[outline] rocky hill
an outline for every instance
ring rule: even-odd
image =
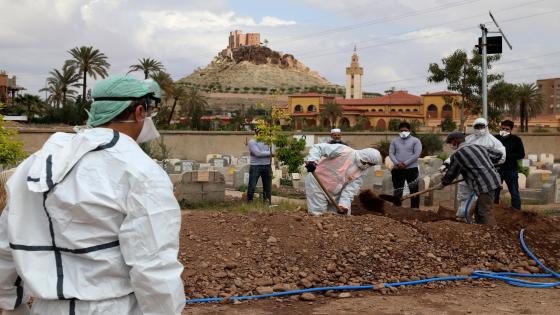
[[[292,93],[302,92],[312,88],[335,92],[337,88],[342,88],[332,84],[328,80],[295,59],[293,55],[280,53],[263,46],[258,47],[247,46],[234,49],[225,49],[217,55],[207,67],[195,70],[192,74],[179,81],[188,85],[197,86],[210,92],[237,93],[271,94],[277,91]]]

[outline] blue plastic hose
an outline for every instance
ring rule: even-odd
[[[542,279],[553,278],[560,279],[560,274],[545,266],[531,251],[526,244],[524,238],[524,229],[522,229],[519,234],[520,243],[526,254],[530,257],[544,270],[548,272],[547,274],[526,274],[507,272],[496,272],[480,270],[475,271],[469,276],[455,276],[435,278],[430,278],[412,281],[389,283],[385,283],[383,287],[394,287],[423,284],[432,282],[445,281],[460,281],[470,279],[488,279],[499,280],[514,286],[533,288],[550,288],[560,286],[560,281],[552,282],[535,282],[523,280],[517,278],[537,278]],[[344,291],[373,289],[374,285],[365,285],[361,286],[342,286],[320,287],[258,295],[244,296],[236,296],[228,298],[230,300],[239,300],[258,299],[294,295],[312,292],[333,291]],[[186,300],[187,304],[214,302],[222,302],[227,298],[202,298],[200,299],[190,299]]]
[[[477,194],[473,191],[469,197],[469,198],[466,204],[464,211],[464,218],[465,218],[467,223],[469,224],[471,223],[471,219],[468,213],[469,208],[470,210],[471,204],[473,200],[476,195]]]

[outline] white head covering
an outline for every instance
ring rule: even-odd
[[[489,133],[488,124],[487,120],[485,118],[479,117],[481,118],[477,118],[473,123],[473,127],[477,125],[484,125],[485,127],[485,128],[477,130],[475,129],[473,135],[474,133],[475,137],[480,137],[485,135]]]
[[[356,151],[357,159],[365,162],[372,163],[379,165],[382,163],[382,158],[380,153],[378,150],[371,148],[365,148],[367,149],[358,150]]]
[[[341,129],[337,128],[333,128],[335,129],[331,129],[330,133],[332,134],[333,133],[341,133]]]

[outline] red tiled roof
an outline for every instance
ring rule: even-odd
[[[301,93],[290,95],[292,97],[323,97],[332,98],[334,97],[326,94],[324,94],[311,92],[309,93]]]
[[[350,105],[421,105],[421,98],[418,96],[410,94],[405,91],[397,91],[391,94],[379,97],[374,98],[352,99],[336,99],[337,104]]]
[[[438,91],[440,92],[428,93],[422,94],[422,96],[461,96],[461,94],[453,92],[447,91]]]

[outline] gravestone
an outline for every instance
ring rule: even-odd
[[[239,157],[237,161],[237,165],[246,165],[250,164],[250,156],[242,156],[240,157]]]
[[[222,168],[227,165],[225,159],[221,158],[213,158],[208,162],[210,163],[212,167],[217,168]]]
[[[531,165],[532,165],[538,161],[538,155],[536,154],[528,154],[528,160],[530,160]]]
[[[233,157],[229,155],[222,155],[222,159],[224,159],[224,166],[228,166],[232,165],[232,161]]]
[[[176,196],[179,201],[198,202],[223,202],[225,199],[225,182],[224,177],[221,173],[214,171],[194,171],[183,173],[182,179],[175,191]]]
[[[182,168],[183,172],[198,170],[199,166],[199,165],[196,161],[190,160],[183,160],[181,161],[182,165]]]
[[[524,174],[520,173],[518,176],[518,181],[519,189],[526,189],[527,187],[527,178]]]
[[[551,154],[542,153],[541,155],[540,153],[539,161],[543,163],[550,164],[554,164],[554,156],[555,155]]]
[[[543,185],[549,181],[551,180],[551,178],[552,172],[547,170],[536,170],[536,171],[529,173],[529,175],[527,179],[527,188],[536,189],[542,189]]]
[[[207,154],[206,159],[206,163],[210,163],[210,160],[213,159],[217,158],[221,158],[223,156],[220,154]]]

